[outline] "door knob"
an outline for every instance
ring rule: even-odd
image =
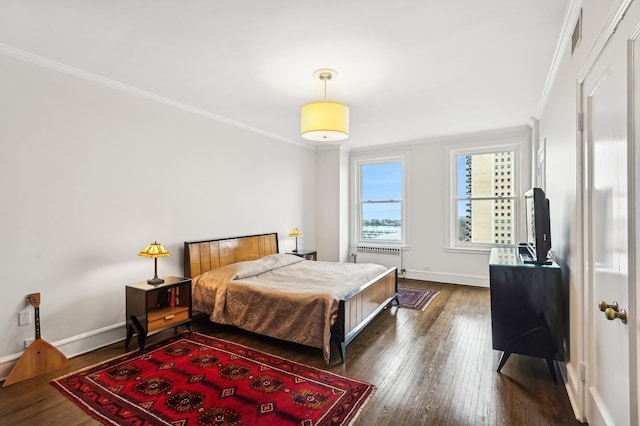
[[[618,317],[625,325],[627,322],[627,314],[625,309],[622,309],[618,311],[610,307],[605,309],[605,315],[608,320],[614,320]]]
[[[609,304],[604,300],[599,303],[599,308],[602,312],[606,312],[607,309],[611,309],[616,312],[618,312],[619,307],[618,302],[615,301],[611,304]]]

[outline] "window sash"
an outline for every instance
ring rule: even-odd
[[[388,158],[388,157],[383,159],[376,159],[360,161],[356,161],[357,169],[357,185],[356,190],[358,207],[355,219],[356,224],[355,237],[358,242],[375,243],[389,243],[396,244],[403,243],[405,232],[405,212],[406,168],[405,162],[403,157]],[[392,191],[395,195],[400,195],[400,200],[393,196],[383,199],[379,197],[367,197],[375,199],[363,199],[364,186],[365,186],[363,169],[368,166],[384,165],[387,164],[395,164],[400,166],[400,182],[398,182],[399,187]],[[394,216],[399,216],[399,219],[391,218],[387,218],[398,223],[394,225],[364,225],[373,219],[365,219],[365,210],[367,206],[384,208],[384,206],[392,206],[395,205],[398,207],[394,210]],[[395,228],[392,233],[390,228]],[[376,226],[380,229],[372,229]]]
[[[479,247],[492,247],[515,243],[516,239],[517,219],[517,190],[519,185],[518,178],[518,149],[512,146],[508,148],[457,150],[451,152],[453,181],[451,197],[452,207],[450,218],[452,222],[450,247],[468,248]],[[460,167],[468,167],[469,163],[462,163],[466,157],[470,158],[491,155],[496,156],[490,166],[482,166],[479,178],[488,180],[484,185],[480,181],[480,187],[475,186],[475,191],[481,191],[477,196],[468,195],[464,196],[460,191],[470,191],[466,181],[465,170]],[[474,222],[473,210],[469,211],[469,216],[465,215],[464,208],[470,209],[473,203],[476,209],[483,205],[487,215],[482,222]],[[505,159],[498,156],[510,153],[511,162],[510,169],[505,171]],[[496,185],[503,185],[506,178],[510,187],[496,189]],[[502,206],[507,207],[503,217],[500,212]],[[510,195],[489,195],[502,192]],[[495,179],[502,180],[496,183]]]

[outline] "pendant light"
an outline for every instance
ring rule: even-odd
[[[349,108],[341,103],[326,101],[326,91],[327,81],[336,78],[338,74],[337,71],[330,69],[319,69],[313,73],[313,76],[320,79],[324,84],[324,101],[311,103],[304,105],[301,110],[301,136],[306,139],[316,141],[323,141],[330,142],[344,140],[349,136]]]

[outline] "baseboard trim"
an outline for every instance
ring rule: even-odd
[[[411,270],[407,270],[405,277],[409,279],[440,282],[452,284],[457,284],[489,288],[489,278],[486,276],[482,276],[459,274],[429,271]]]
[[[98,329],[83,333],[54,342],[49,342],[54,346],[60,350],[65,356],[70,357],[77,356],[122,340],[126,337],[125,328],[125,322],[123,322]],[[0,358],[0,380],[5,380],[15,365],[16,360],[20,358],[24,352],[20,352]]]
[[[564,378],[565,386],[572,409],[577,420],[582,422],[586,421],[583,403],[584,384],[580,378],[579,372],[575,372],[574,363],[565,363],[566,370],[562,371]]]

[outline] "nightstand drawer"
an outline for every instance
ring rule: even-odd
[[[177,308],[164,308],[151,310],[148,315],[148,328],[147,332],[149,332],[188,320],[189,318],[189,311],[188,307],[181,307]]]

